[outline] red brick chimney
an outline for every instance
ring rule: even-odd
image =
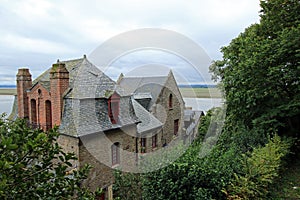
[[[29,116],[28,102],[27,91],[29,89],[32,87],[32,82],[31,75],[29,71],[29,69],[21,68],[23,69],[18,69],[18,72],[16,76],[17,78],[17,93],[18,111],[18,117],[21,118],[28,118]]]
[[[63,96],[64,92],[68,89],[69,85],[69,73],[66,68],[64,63],[60,63],[59,60],[57,63],[52,66],[50,73],[50,90],[51,94],[52,110],[52,124],[55,125],[59,126],[61,121],[62,112],[63,104]]]

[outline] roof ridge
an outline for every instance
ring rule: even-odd
[[[122,78],[161,78],[165,77],[165,78],[169,76],[167,75],[160,75],[156,76],[125,76]]]
[[[73,62],[82,60],[83,62],[84,58],[79,58],[75,59],[72,59],[70,60],[58,61],[64,63],[69,62]]]

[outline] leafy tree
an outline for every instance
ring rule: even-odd
[[[248,28],[236,38],[231,41],[230,45],[222,48],[223,59],[213,63],[210,68],[214,74],[213,78],[220,79],[224,89],[227,106],[227,128],[233,129],[241,124],[247,129],[251,129],[254,127],[265,132],[273,132],[279,129],[279,133],[299,137],[300,123],[300,39],[300,4],[299,0],[265,0],[261,2],[261,16],[260,23],[252,25]]]
[[[221,114],[220,109],[214,107],[207,115],[202,118],[202,122],[199,127],[200,135],[192,144],[180,158],[161,169],[143,175],[142,183],[144,199],[224,199],[225,195],[221,191],[230,181],[233,177],[234,171],[239,171],[240,167],[240,160],[235,147],[233,146],[225,150],[219,145],[212,149],[212,145],[219,135],[213,135],[213,132],[217,129],[215,125],[218,121],[218,115]],[[208,152],[205,157],[202,156],[203,152]],[[205,134],[211,129],[212,129],[208,136]],[[159,157],[159,159],[168,159]],[[204,140],[204,135],[206,136]]]
[[[113,187],[113,189],[114,199],[127,200],[134,200],[141,199],[142,195],[142,176],[141,174],[133,173],[129,173],[123,172],[119,170],[115,170],[114,173],[115,181]]]
[[[85,189],[80,187],[80,183],[86,176],[90,167],[85,165],[81,170],[71,169],[72,165],[71,162],[76,159],[74,155],[64,153],[56,141],[58,135],[57,128],[53,129],[46,133],[36,129],[30,129],[25,121],[20,119],[13,121],[6,120],[3,114],[0,118],[0,199],[63,199],[82,198],[86,199],[93,198],[94,194]]]
[[[266,199],[268,193],[269,187],[273,181],[279,174],[279,169],[282,164],[282,159],[289,153],[289,149],[291,144],[291,140],[282,140],[279,136],[275,135],[264,147],[255,148],[252,152],[248,152],[249,155],[243,155],[243,159],[241,161],[243,167],[239,174],[235,174],[235,178],[232,182],[224,192],[229,199]]]

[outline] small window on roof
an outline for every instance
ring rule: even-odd
[[[120,96],[116,93],[115,93],[109,98],[108,103],[108,114],[112,124],[116,124],[118,123],[119,115],[119,108]]]

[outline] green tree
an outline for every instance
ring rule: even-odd
[[[231,125],[231,130],[236,127],[241,125],[248,129],[256,128],[265,132],[271,133],[277,130],[282,134],[299,137],[300,123],[300,26],[300,4],[299,0],[266,0],[261,2],[261,18],[259,24],[253,24],[236,38],[232,40],[228,46],[222,48],[223,59],[213,63],[210,68],[213,73],[213,78],[221,80],[227,105],[227,129]]]
[[[142,175],[140,174],[123,172],[119,170],[115,170],[114,173],[115,181],[113,187],[113,189],[114,199],[121,200],[134,200],[141,199],[142,195]]]
[[[235,146],[232,146],[224,151],[221,145],[215,144],[215,140],[217,140],[218,134],[212,134],[217,131],[216,123],[218,123],[219,115],[223,115],[220,108],[214,108],[205,116],[200,120],[204,123],[200,123],[199,132],[199,137],[192,143],[181,157],[167,166],[158,170],[142,175],[143,198],[148,199],[224,199],[225,195],[221,191],[230,181],[233,177],[234,171],[239,171],[240,165],[239,152],[237,152]],[[159,157],[161,163],[163,159],[168,159],[168,157],[165,158]],[[204,153],[206,156],[202,157]]]
[[[270,186],[274,180],[279,174],[279,170],[282,164],[282,159],[287,156],[291,144],[291,140],[282,140],[279,136],[275,135],[264,147],[255,148],[252,152],[248,152],[249,155],[243,155],[243,159],[241,161],[243,167],[239,174],[235,174],[235,178],[232,182],[224,192],[229,199],[267,199],[268,190]]]
[[[80,187],[81,182],[85,179],[90,167],[86,166],[79,170],[71,170],[72,164],[70,163],[76,159],[73,154],[67,154],[62,151],[57,142],[58,133],[56,128],[46,133],[36,129],[30,129],[24,120],[18,119],[15,121],[8,121],[3,114],[0,118],[0,199],[66,199],[79,198],[86,199],[93,198],[94,194],[85,189]]]

